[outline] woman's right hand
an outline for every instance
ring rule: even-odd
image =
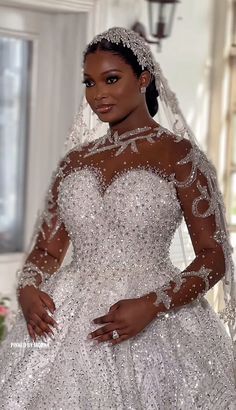
[[[57,322],[46,312],[48,308],[52,314],[55,310],[55,306],[54,302],[50,296],[46,293],[33,286],[28,286],[28,285],[20,289],[19,297],[18,299],[20,304],[26,321],[29,334],[31,338],[35,341],[36,339],[36,335],[40,336],[44,336],[54,334],[52,330],[49,325],[54,327],[58,326]]]

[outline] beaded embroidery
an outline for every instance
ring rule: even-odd
[[[191,202],[192,216],[200,220],[215,216],[216,228],[213,238],[223,247],[226,264],[224,284],[227,289],[226,298],[232,296],[230,306],[226,304],[227,323],[235,327],[235,314],[234,295],[230,294],[233,282],[229,239],[224,218],[224,209],[216,181],[215,171],[204,155],[193,142],[194,138],[180,110],[176,96],[169,88],[168,84],[149,49],[137,35],[123,28],[114,28],[96,37],[93,43],[106,39],[130,47],[142,67],[148,69],[154,75],[162,104],[171,110],[169,118],[173,124],[174,140],[178,144],[185,136],[192,141],[192,146],[185,157],[173,165],[180,167],[190,164],[192,169],[185,180],[179,180],[175,174],[162,176],[158,169],[156,175],[136,169],[121,172],[102,193],[104,185],[98,179],[102,171],[78,161],[77,166],[70,161],[70,155],[59,165],[49,190],[45,209],[41,218],[41,231],[46,242],[53,241],[62,223],[66,225],[74,246],[72,263],[58,271],[44,287],[46,292],[52,292],[58,306],[58,316],[63,326],[55,344],[50,346],[50,353],[40,354],[33,349],[22,361],[6,348],[5,374],[1,379],[4,384],[2,395],[8,396],[11,407],[27,408],[28,403],[34,408],[54,407],[60,403],[61,408],[125,408],[185,408],[191,410],[198,408],[231,408],[236,402],[232,371],[231,346],[203,297],[208,289],[213,276],[217,279],[218,267],[208,268],[205,254],[199,271],[191,270],[182,273],[170,263],[168,252],[171,239],[182,217],[181,208],[176,193],[193,187],[198,193]],[[105,345],[94,351],[85,340],[89,320],[101,313],[117,299],[141,296],[156,289],[158,300],[164,302],[166,309],[172,309],[174,297],[183,287],[187,294],[190,276],[201,278],[205,287],[203,292],[196,288],[190,306],[177,311],[173,310],[146,327],[144,331],[112,351]],[[145,139],[154,147],[155,134],[135,136],[124,142],[118,135],[102,137],[83,155],[81,134],[85,133],[88,142],[92,131],[84,130],[83,118],[79,115],[75,122],[71,135],[74,144],[83,158],[117,147],[116,157],[130,148],[133,154],[137,153],[137,139]],[[206,212],[201,212],[200,204],[203,200],[210,204]],[[175,283],[172,299],[167,293],[170,282]],[[17,329],[11,338],[26,337],[24,333]],[[207,180],[204,184],[197,178],[201,172]],[[12,363],[16,364],[16,372],[12,371]],[[105,145],[107,139],[112,143],[109,147]],[[19,362],[25,372],[17,368]],[[20,387],[12,390],[12,384]]]
[[[209,289],[209,281],[208,277],[212,270],[207,268],[203,265],[196,273],[196,271],[192,271],[184,272],[182,276],[177,276],[171,280],[175,285],[172,292],[176,293],[179,291],[183,283],[185,283],[188,276],[194,276],[199,277],[203,279],[205,283],[205,288],[203,292],[198,293],[196,297],[195,296],[195,300],[199,300],[200,298],[206,294]],[[160,303],[163,303],[167,310],[168,310],[175,305],[171,305],[172,299],[168,294],[167,291],[170,290],[170,284],[166,284],[162,287],[157,289],[156,294],[157,292],[157,298],[154,303],[157,307]]]
[[[41,287],[37,285],[36,279],[37,275],[41,275],[41,281],[40,285],[50,278],[50,274],[44,271],[44,272],[35,265],[35,264],[29,262],[24,265],[24,266],[22,270],[18,270],[17,273],[18,282],[17,291],[17,296],[19,297],[21,289],[28,285],[29,286],[35,286],[33,287],[38,288]]]
[[[99,43],[101,40],[105,39],[113,43],[119,44],[120,43],[127,48],[131,48],[139,63],[144,70],[145,66],[151,73],[154,73],[153,57],[149,47],[148,47],[143,38],[133,31],[128,30],[124,28],[116,27],[108,30],[98,35],[89,43],[88,47],[93,44]]]
[[[105,151],[118,148],[115,154],[116,157],[123,152],[130,146],[132,151],[136,153],[138,152],[136,141],[146,139],[150,144],[154,144],[157,138],[165,134],[173,137],[177,144],[182,138],[176,138],[170,131],[160,126],[153,129],[150,133],[143,135],[143,132],[150,131],[150,127],[145,127],[127,132],[120,136],[116,133],[112,136],[110,132],[92,143],[85,154],[82,154],[84,158]],[[197,171],[200,170],[207,178],[209,187],[211,184],[211,179],[215,179],[215,172],[214,167],[210,164],[205,155],[197,146],[193,146],[184,158],[178,161],[177,165],[180,166],[191,163],[191,171],[186,180],[181,182],[177,180],[175,174],[168,176],[159,172],[160,177],[168,180],[173,183],[176,187],[187,188],[193,184],[197,177]],[[70,166],[69,154],[67,156],[54,174],[51,185],[48,192],[46,207],[42,215],[42,221],[46,222],[49,228],[52,228],[52,220],[55,216],[57,221],[51,233],[49,240],[51,240],[60,227],[63,221],[61,215],[57,211],[56,199],[52,196],[52,188],[55,183],[56,179],[60,179],[59,188],[66,177],[78,172],[76,168],[71,170],[68,175],[68,165]],[[200,195],[193,200],[192,207],[193,216],[201,218],[206,218],[211,215],[215,214],[216,218],[219,218],[218,202],[222,199],[220,195],[217,191],[213,191],[209,194],[206,186],[202,186],[198,180],[197,185]],[[204,295],[209,289],[209,284],[207,281],[207,277],[211,271],[203,266],[198,272],[185,272],[182,277],[172,278],[176,285],[174,289],[175,294],[179,288],[179,285],[185,282],[187,276],[198,276],[204,279],[205,284],[205,288],[204,292],[199,293],[198,298]],[[165,306],[170,307],[171,300],[165,291],[170,286],[166,284],[164,287],[157,290],[158,297],[157,300],[162,300]],[[202,200],[206,200],[209,204],[208,210],[201,214],[198,210],[198,205]],[[93,170],[92,166],[83,165],[82,168]],[[103,183],[103,191],[101,191],[101,196],[106,193],[104,181]],[[219,235],[216,231],[214,237],[218,239]],[[77,151],[82,151],[84,147],[80,147]],[[100,178],[102,181],[102,173],[99,171]],[[114,182],[113,178],[109,186]],[[109,146],[105,143],[109,141]],[[94,170],[96,173],[96,166]],[[42,226],[41,231],[43,234]],[[209,168],[211,173],[209,174]]]

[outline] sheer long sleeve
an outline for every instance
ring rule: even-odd
[[[173,164],[173,173],[169,176],[175,185],[178,197],[192,242],[196,257],[185,270],[163,286],[155,291],[157,297],[155,301],[159,313],[165,312],[171,309],[180,307],[200,298],[222,278],[226,287],[232,279],[232,266],[231,249],[224,217],[224,206],[222,197],[218,187],[217,181],[216,172],[213,166],[202,151],[198,147],[193,145],[187,140],[174,141],[174,150],[172,146],[170,162]]]
[[[66,175],[72,171],[73,165],[73,154],[70,153],[61,160],[52,175],[49,187],[46,194],[44,208],[39,217],[36,224],[31,242],[29,251],[22,269],[17,272],[18,281],[17,284],[17,294],[19,295],[20,289],[27,285],[32,285],[36,287],[40,287],[40,284],[44,281],[60,267],[68,248],[70,241],[69,235],[61,219],[58,204],[58,194],[61,181]]]

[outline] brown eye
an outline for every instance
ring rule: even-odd
[[[118,81],[119,79],[119,77],[115,76],[110,76],[108,77],[107,78],[107,82],[108,84],[112,84]]]
[[[83,80],[82,83],[85,84],[86,88],[90,88],[93,84],[93,82],[89,80]]]

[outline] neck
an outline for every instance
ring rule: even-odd
[[[110,123],[109,125],[111,133],[118,132],[118,136],[124,133],[138,128],[149,127],[157,127],[159,124],[153,120],[153,119],[148,112],[143,112],[143,110],[140,114],[136,112],[130,114],[126,117],[120,121],[116,123]]]

